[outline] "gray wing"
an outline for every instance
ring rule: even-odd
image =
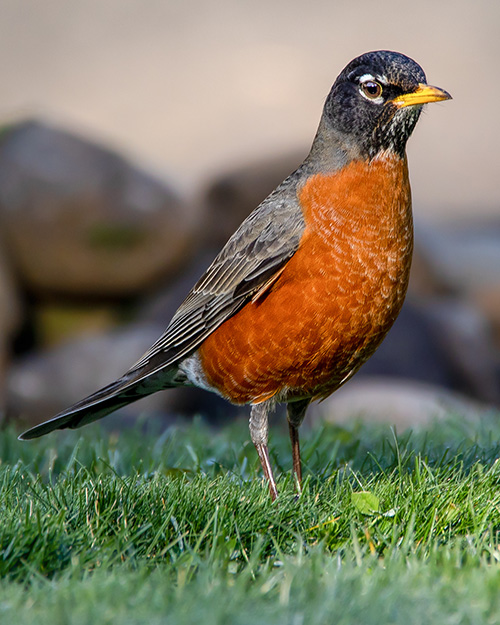
[[[196,350],[206,337],[226,320],[240,309],[281,269],[297,250],[305,226],[303,216],[296,195],[295,173],[283,183],[244,221],[188,295],[175,314],[165,332],[130,370],[142,369],[141,374],[147,375],[171,365]]]

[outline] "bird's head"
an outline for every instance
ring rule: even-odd
[[[403,157],[406,144],[417,122],[424,104],[450,99],[450,95],[444,90],[427,84],[425,73],[417,63],[405,55],[389,51],[374,51],[361,55],[350,62],[339,75],[327,98],[324,109],[323,122],[341,144],[343,150],[352,158],[372,158],[385,151],[391,151]]]

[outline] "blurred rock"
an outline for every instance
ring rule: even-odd
[[[500,346],[500,221],[496,220],[478,222],[470,220],[453,226],[426,228],[425,235],[420,237],[420,247],[430,271],[436,282],[477,306],[493,324],[497,346]]]
[[[314,405],[311,410],[312,420],[320,418],[337,423],[346,423],[355,419],[392,424],[399,429],[423,425],[432,420],[445,418],[453,415],[464,418],[476,418],[490,410],[490,408],[463,396],[438,386],[414,381],[389,378],[357,378],[347,384],[322,403]]]
[[[185,204],[170,188],[109,150],[67,132],[36,121],[30,121],[13,126],[4,132],[0,145],[0,224],[4,243],[14,266],[24,284],[36,292],[84,296],[128,296],[151,287],[167,274],[171,273],[190,256],[189,248],[196,230],[197,210]]]
[[[205,206],[204,224],[203,228],[205,239],[209,246],[218,249],[224,244],[249,214],[254,209],[291,173],[300,165],[305,155],[296,153],[266,159],[240,167],[220,176],[207,188],[203,202]]]
[[[475,222],[471,220],[454,225],[429,228],[425,228],[425,236],[420,237],[420,244],[425,247],[426,257],[439,279],[457,292],[472,291],[481,286],[500,283],[500,222]]]
[[[151,324],[134,324],[112,332],[79,338],[58,346],[25,356],[13,364],[8,372],[6,389],[8,414],[10,418],[29,426],[52,416],[122,375],[150,346],[162,334],[164,327]],[[197,389],[185,388],[156,393],[116,412],[117,417],[105,419],[107,427],[132,424],[139,415],[144,414],[169,422],[179,416],[201,414],[212,422],[221,421],[235,415],[241,408],[234,407],[215,395]]]
[[[7,339],[11,337],[13,333],[19,326],[21,319],[21,305],[11,268],[0,244],[0,337]]]
[[[14,333],[20,325],[22,316],[21,313],[21,305],[10,268],[0,245],[0,422],[2,421],[4,404],[4,388],[6,372],[10,361],[11,344]]]
[[[492,347],[491,328],[482,315],[473,307],[455,298],[439,298],[417,301],[408,297],[394,325],[375,354],[361,369],[358,376],[383,376],[408,379],[429,383],[453,390],[485,402],[500,404],[500,387],[498,373],[498,353]]]
[[[146,350],[158,337],[161,332],[159,328],[152,326],[132,326],[107,333],[83,337],[52,348],[24,356],[12,365],[8,373],[6,389],[8,410],[9,414],[29,424],[48,418],[122,375]],[[138,414],[144,409],[154,411],[158,404],[158,395],[144,401],[145,408],[134,406],[134,415]]]
[[[427,245],[425,239],[428,228],[415,227],[415,233],[414,250],[412,260],[408,293],[415,298],[428,298],[438,296],[445,296],[455,294],[456,290],[450,287],[447,281],[441,276],[428,256]]]
[[[492,284],[483,288],[478,287],[474,290],[473,296],[474,300],[478,307],[491,322],[494,332],[495,341],[497,348],[500,348],[500,284],[496,285]]]
[[[459,300],[455,298],[435,298],[425,304],[435,332],[437,341],[450,359],[450,364],[455,373],[455,385],[451,387],[483,402],[500,405],[500,354],[494,345],[493,327],[489,319],[476,307],[466,300]]]
[[[80,301],[63,301],[50,299],[39,302],[33,308],[33,323],[36,330],[36,342],[38,348],[50,347],[67,341],[73,338],[84,339],[97,333],[103,334],[116,328],[120,322],[120,307],[94,301],[87,303]]]

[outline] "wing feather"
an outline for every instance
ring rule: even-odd
[[[297,199],[296,184],[299,172],[295,172],[249,216],[231,238],[188,295],[175,314],[165,332],[129,371],[141,369],[144,377],[176,362],[193,352],[220,325],[239,310],[265,285],[272,282],[273,276],[282,269],[298,248],[305,226],[303,216]]]

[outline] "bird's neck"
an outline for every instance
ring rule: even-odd
[[[376,162],[382,158],[395,157],[393,162],[406,161],[404,149],[396,151],[389,142],[385,149],[380,148],[374,155],[369,150],[364,153],[363,148],[358,139],[331,126],[324,116],[321,120],[309,154],[302,165],[311,173],[332,174],[355,161]]]
[[[349,141],[349,137],[333,130],[327,122],[322,118],[315,137],[312,144],[310,152],[304,163],[304,167],[312,171],[310,173],[332,173],[346,166],[350,162],[362,157],[357,146]]]

